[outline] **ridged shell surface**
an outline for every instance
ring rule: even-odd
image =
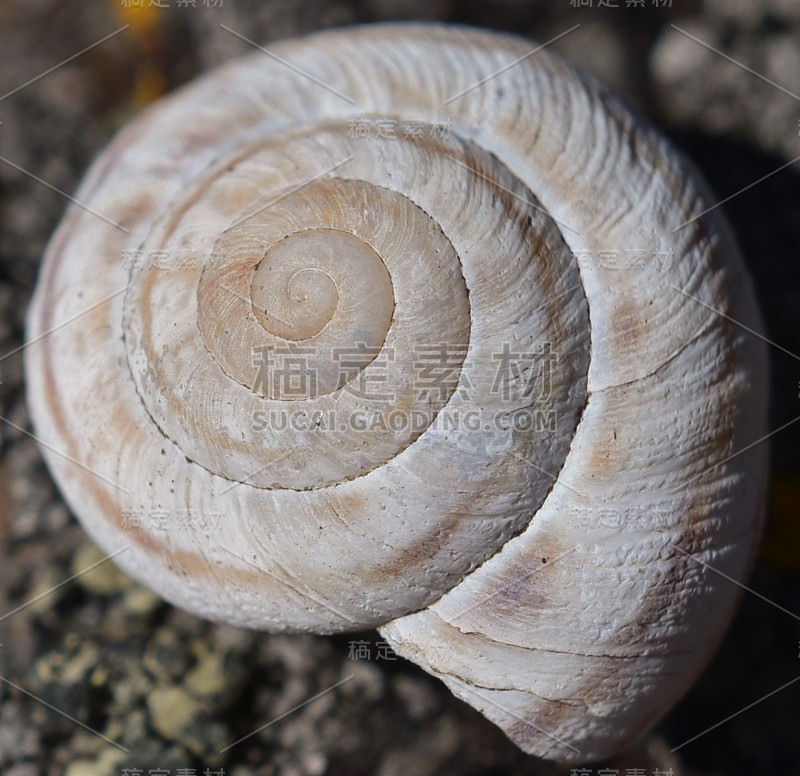
[[[417,662],[504,729],[522,749],[548,758],[577,761],[604,757],[634,741],[678,699],[707,661],[732,614],[738,588],[703,563],[737,580],[746,574],[761,525],[766,466],[764,436],[766,361],[752,289],[727,230],[702,184],[667,143],[597,85],[545,50],[516,37],[443,26],[385,25],[327,32],[270,46],[219,68],[151,107],[122,131],[93,166],[48,248],[29,316],[26,364],[31,412],[46,461],[71,507],[96,539],[124,569],[179,606],[206,617],[261,629],[329,632],[377,627],[399,653]]]

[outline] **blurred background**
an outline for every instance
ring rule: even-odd
[[[148,774],[237,776],[573,774],[596,776],[784,775],[800,771],[800,637],[800,396],[800,0],[304,0],[0,0],[0,731],[0,772],[3,776]],[[105,562],[82,574],[105,555],[90,543],[56,491],[32,437],[23,392],[22,357],[24,316],[44,247],[89,164],[118,128],[153,100],[201,72],[250,49],[220,24],[262,43],[332,26],[403,19],[455,22],[510,31],[544,42],[580,23],[551,48],[594,75],[672,138],[704,174],[727,212],[753,276],[770,338],[772,390],[770,400],[773,471],[766,536],[736,618],[711,664],[685,699],[633,750],[608,762],[566,769],[525,756],[477,712],[458,701],[436,680],[390,652],[375,632],[334,637],[272,636],[212,625],[175,610]],[[263,730],[230,747],[262,724]]]

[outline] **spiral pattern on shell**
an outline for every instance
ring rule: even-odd
[[[221,67],[152,107],[121,132],[95,164],[49,247],[29,316],[26,361],[32,414],[46,460],[73,510],[98,542],[129,572],[175,603],[203,616],[261,629],[329,632],[377,626],[398,652],[416,661],[489,717],[526,751],[565,761],[602,757],[636,739],[679,697],[709,657],[732,612],[737,588],[697,563],[699,558],[737,580],[746,572],[761,522],[766,460],[763,446],[746,447],[764,434],[765,353],[760,342],[733,322],[760,328],[750,285],[724,223],[713,213],[703,185],[660,137],[634,119],[621,104],[556,57],[517,38],[458,28],[390,25],[328,32],[276,45]]]

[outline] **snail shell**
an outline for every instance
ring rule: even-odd
[[[667,143],[598,86],[553,55],[517,38],[467,29],[419,25],[386,25],[319,33],[232,61],[154,105],[122,131],[92,168],[48,248],[28,318],[27,374],[31,412],[44,457],[71,507],[92,535],[127,571],[182,608],[254,629],[330,632],[378,626],[396,651],[423,666],[501,727],[524,751],[571,762],[607,756],[641,736],[684,691],[707,661],[732,614],[737,588],[696,561],[701,560],[737,580],[745,575],[761,525],[766,465],[765,446],[747,447],[765,431],[765,352],[761,343],[733,322],[761,327],[749,280],[725,226],[700,182]],[[277,427],[281,417],[314,419]]]

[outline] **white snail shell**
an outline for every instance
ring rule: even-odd
[[[528,753],[572,761],[604,757],[636,740],[684,692],[711,654],[733,612],[737,587],[702,566],[695,557],[737,580],[747,572],[763,516],[766,446],[745,448],[764,434],[766,369],[764,346],[734,320],[756,331],[761,325],[740,257],[716,211],[686,223],[713,204],[701,183],[663,139],[633,118],[620,103],[555,56],[515,37],[441,26],[388,25],[327,32],[272,46],[219,68],[153,106],[121,132],[93,167],[47,250],[28,320],[27,376],[32,417],[48,464],[67,500],[93,536],[126,570],[178,605],[204,616],[255,628],[329,632],[378,626],[397,652],[417,662],[491,719]],[[305,349],[314,389],[298,397],[280,381],[263,380],[253,353],[275,352]],[[445,342],[455,378],[421,391],[421,353]],[[299,409],[335,423],[314,429],[265,428],[253,419]],[[526,395],[537,353],[556,354],[547,392]],[[395,416],[427,418],[425,426],[355,428],[344,419]],[[556,427],[516,428],[505,421],[545,406]],[[481,418],[477,427],[433,422],[471,412]],[[159,518],[132,531],[125,517],[138,510]],[[498,379],[504,351],[528,357]],[[355,360],[344,374],[334,349],[349,347]],[[382,399],[358,394],[369,381],[387,389]],[[167,261],[122,261],[126,251]],[[371,138],[353,136],[359,120],[366,120]]]

